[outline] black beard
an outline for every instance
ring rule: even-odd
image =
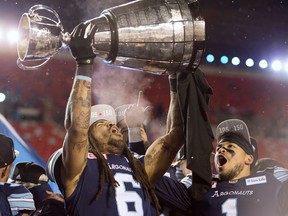
[[[227,173],[225,174],[220,173],[219,176],[222,182],[223,181],[228,181],[234,179],[243,169],[243,165],[239,164],[240,165],[237,165],[231,170]]]
[[[118,140],[112,139],[110,136],[110,139],[108,141],[109,146],[113,147],[111,148],[116,148],[118,151],[122,153],[124,149],[125,142],[122,140]]]

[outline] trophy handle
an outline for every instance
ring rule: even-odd
[[[34,18],[35,21],[36,19],[38,23],[41,23],[41,20],[43,20],[43,18],[47,20],[49,20],[53,23],[62,30],[61,31],[61,32],[65,30],[64,29],[61,22],[60,18],[57,12],[53,9],[49,7],[44,5],[38,4],[33,6],[29,9],[28,14],[29,16]],[[51,18],[44,16],[42,16],[37,13],[34,12],[38,11],[41,10],[42,10],[50,12],[53,16],[54,15],[55,20]],[[45,25],[51,25],[53,24],[45,23]]]
[[[37,65],[33,66],[27,66],[22,63],[25,62],[20,60],[22,59],[18,58],[17,61],[17,65],[20,69],[27,70],[36,70],[41,67],[45,65],[50,59],[50,58],[47,59],[43,62]]]

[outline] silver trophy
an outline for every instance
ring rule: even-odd
[[[105,62],[128,68],[138,69],[142,71],[157,74],[166,74],[196,69],[199,65],[204,50],[205,36],[205,22],[200,13],[198,0],[139,0],[107,9],[102,12],[99,17],[89,20],[97,25],[97,30],[94,36],[93,49],[98,58],[102,58]],[[30,8],[29,12],[23,14],[19,23],[18,31],[20,36],[18,40],[17,48],[19,57],[17,61],[19,67],[23,69],[37,69],[43,65],[60,50],[63,45],[69,46],[70,34],[64,31],[58,15],[53,9],[43,5],[36,5]],[[24,63],[32,62],[38,65],[26,66]]]

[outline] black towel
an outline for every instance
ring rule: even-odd
[[[192,198],[199,200],[208,192],[211,186],[212,170],[211,171],[210,157],[213,150],[212,142],[214,138],[210,123],[207,115],[209,99],[213,92],[206,79],[204,74],[199,68],[194,71],[188,71],[177,73],[178,84],[177,87],[179,95],[179,102],[184,124],[185,142],[185,147],[187,163],[187,168],[193,171],[192,192]]]

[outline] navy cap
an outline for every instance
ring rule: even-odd
[[[7,136],[3,134],[0,134],[0,168],[6,167],[7,166],[11,164],[12,164],[16,157],[16,153],[15,153],[13,140]]]

